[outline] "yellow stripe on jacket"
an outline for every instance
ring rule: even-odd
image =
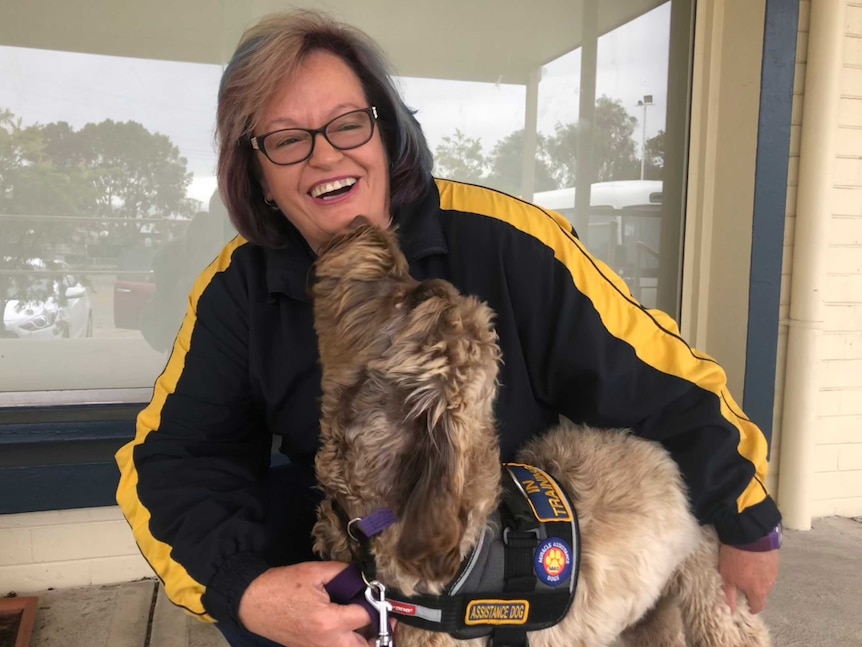
[[[238,236],[226,246],[219,255],[196,280],[189,298],[189,306],[165,369],[156,382],[151,403],[137,416],[136,435],[134,440],[122,447],[115,456],[121,475],[116,497],[118,503],[131,526],[136,541],[142,553],[164,584],[166,593],[171,601],[204,620],[213,621],[205,612],[202,602],[206,587],[191,577],[183,566],[171,558],[171,546],[155,538],[150,531],[151,512],[141,503],[137,493],[138,475],[133,456],[135,448],[144,443],[149,434],[158,432],[161,420],[161,413],[168,396],[174,392],[184,368],[185,359],[190,347],[192,332],[195,326],[198,300],[215,275],[229,267],[234,250],[246,242]]]
[[[686,380],[715,395],[719,399],[721,415],[739,431],[738,453],[755,466],[755,477],[736,501],[739,512],[764,500],[767,495],[763,485],[768,471],[766,438],[756,425],[737,412],[741,410],[727,389],[725,372],[711,357],[690,348],[680,337],[677,325],[667,314],[656,310],[646,310],[635,301],[622,279],[600,260],[592,256],[571,232],[571,224],[562,216],[495,191],[476,186],[445,180],[437,180],[442,209],[469,211],[504,222],[539,241],[552,250],[556,259],[566,267],[577,289],[593,303],[608,333],[631,345],[639,359],[656,370]]]

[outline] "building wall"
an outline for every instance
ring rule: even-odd
[[[12,590],[20,594],[48,589],[129,581],[154,575],[152,571],[137,549],[130,530],[117,507],[83,509],[4,515],[0,515],[0,598]]]
[[[817,475],[813,494],[815,516],[836,514],[846,516],[862,515],[862,2],[847,0],[846,21],[836,162],[835,167],[832,222],[830,227],[829,250],[825,288],[826,316],[822,349],[824,366],[822,372],[820,413],[824,424],[817,445]]]
[[[846,0],[844,51],[841,87],[840,112],[835,126],[838,131],[831,220],[829,225],[828,256],[823,296],[825,307],[819,374],[818,418],[811,497],[813,517],[834,515],[851,516],[862,515],[862,1]],[[798,48],[793,104],[791,155],[788,183],[784,265],[782,284],[778,376],[783,375],[787,335],[792,273],[805,269],[792,267],[801,130],[804,126],[803,104],[811,0],[801,0]],[[777,456],[781,440],[783,381],[779,378],[775,407],[777,436],[772,455]],[[774,482],[780,468],[778,464],[770,481]]]
[[[851,516],[862,515],[862,1],[846,0],[847,21],[841,105],[838,121],[839,143],[835,164],[835,183],[826,286],[826,318],[822,345],[822,377],[813,492],[814,516],[840,515]],[[0,515],[0,596],[11,590],[23,593],[58,587],[128,581],[153,574],[141,556],[117,507],[12,515]],[[781,434],[784,361],[794,238],[800,135],[803,122],[802,104],[811,0],[801,0],[796,77],[793,101],[791,156],[788,182],[784,272],[782,286],[778,376],[773,457],[777,457]],[[699,324],[689,330],[696,343],[705,336],[707,316],[697,317],[696,307],[688,319]],[[712,77],[729,76],[732,61],[716,59]],[[774,492],[779,466],[774,459],[769,489]],[[730,353],[717,352],[722,363],[734,365]],[[733,2],[721,20],[734,18]],[[731,380],[740,380],[741,370],[730,370]],[[712,241],[716,232],[711,228],[703,240]],[[727,39],[735,30],[719,30]],[[704,288],[714,281],[701,276]],[[735,209],[716,209],[720,213],[733,213]],[[705,177],[711,177],[704,166],[699,172]],[[705,244],[702,255],[708,256],[710,245]],[[741,397],[741,383],[733,389]]]

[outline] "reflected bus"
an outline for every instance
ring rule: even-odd
[[[591,187],[590,204],[586,228],[578,224],[583,221],[575,216],[575,188],[571,187],[535,193],[533,199],[535,204],[563,215],[575,228],[579,237],[593,255],[605,262],[626,281],[634,297],[647,307],[655,307],[662,208],[662,180],[631,180],[594,183]]]

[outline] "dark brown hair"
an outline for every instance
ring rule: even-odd
[[[246,240],[263,246],[278,247],[285,245],[286,220],[282,214],[273,212],[265,203],[259,180],[259,161],[249,141],[262,111],[281,88],[293,78],[303,61],[314,51],[325,50],[342,58],[359,78],[369,104],[377,107],[380,132],[388,156],[390,179],[390,209],[393,214],[403,205],[420,197],[428,188],[433,160],[420,126],[413,113],[404,103],[393,83],[387,59],[371,38],[356,28],[343,24],[319,12],[303,10],[276,14],[266,17],[244,33],[230,62],[223,73],[219,90],[217,115],[218,179],[221,195],[235,227]]]

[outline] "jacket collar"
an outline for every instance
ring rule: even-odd
[[[298,301],[310,303],[309,286],[309,274],[315,258],[315,254],[296,228],[291,224],[287,223],[287,239],[281,248],[264,248],[267,290],[271,294],[283,294]],[[280,212],[274,217],[284,217]]]
[[[429,176],[427,189],[423,196],[413,202],[403,206],[393,214],[393,223],[397,228],[397,235],[402,249],[409,263],[432,254],[448,254],[448,246],[443,232],[440,214],[440,195],[434,179]]]
[[[429,177],[428,188],[422,197],[399,208],[393,215],[393,220],[402,249],[409,262],[434,254],[447,254],[448,250],[439,215],[439,192],[433,178]],[[267,288],[270,294],[279,293],[301,302],[310,303],[309,288],[309,275],[316,256],[296,229],[289,224],[286,244],[280,248],[264,248]]]

